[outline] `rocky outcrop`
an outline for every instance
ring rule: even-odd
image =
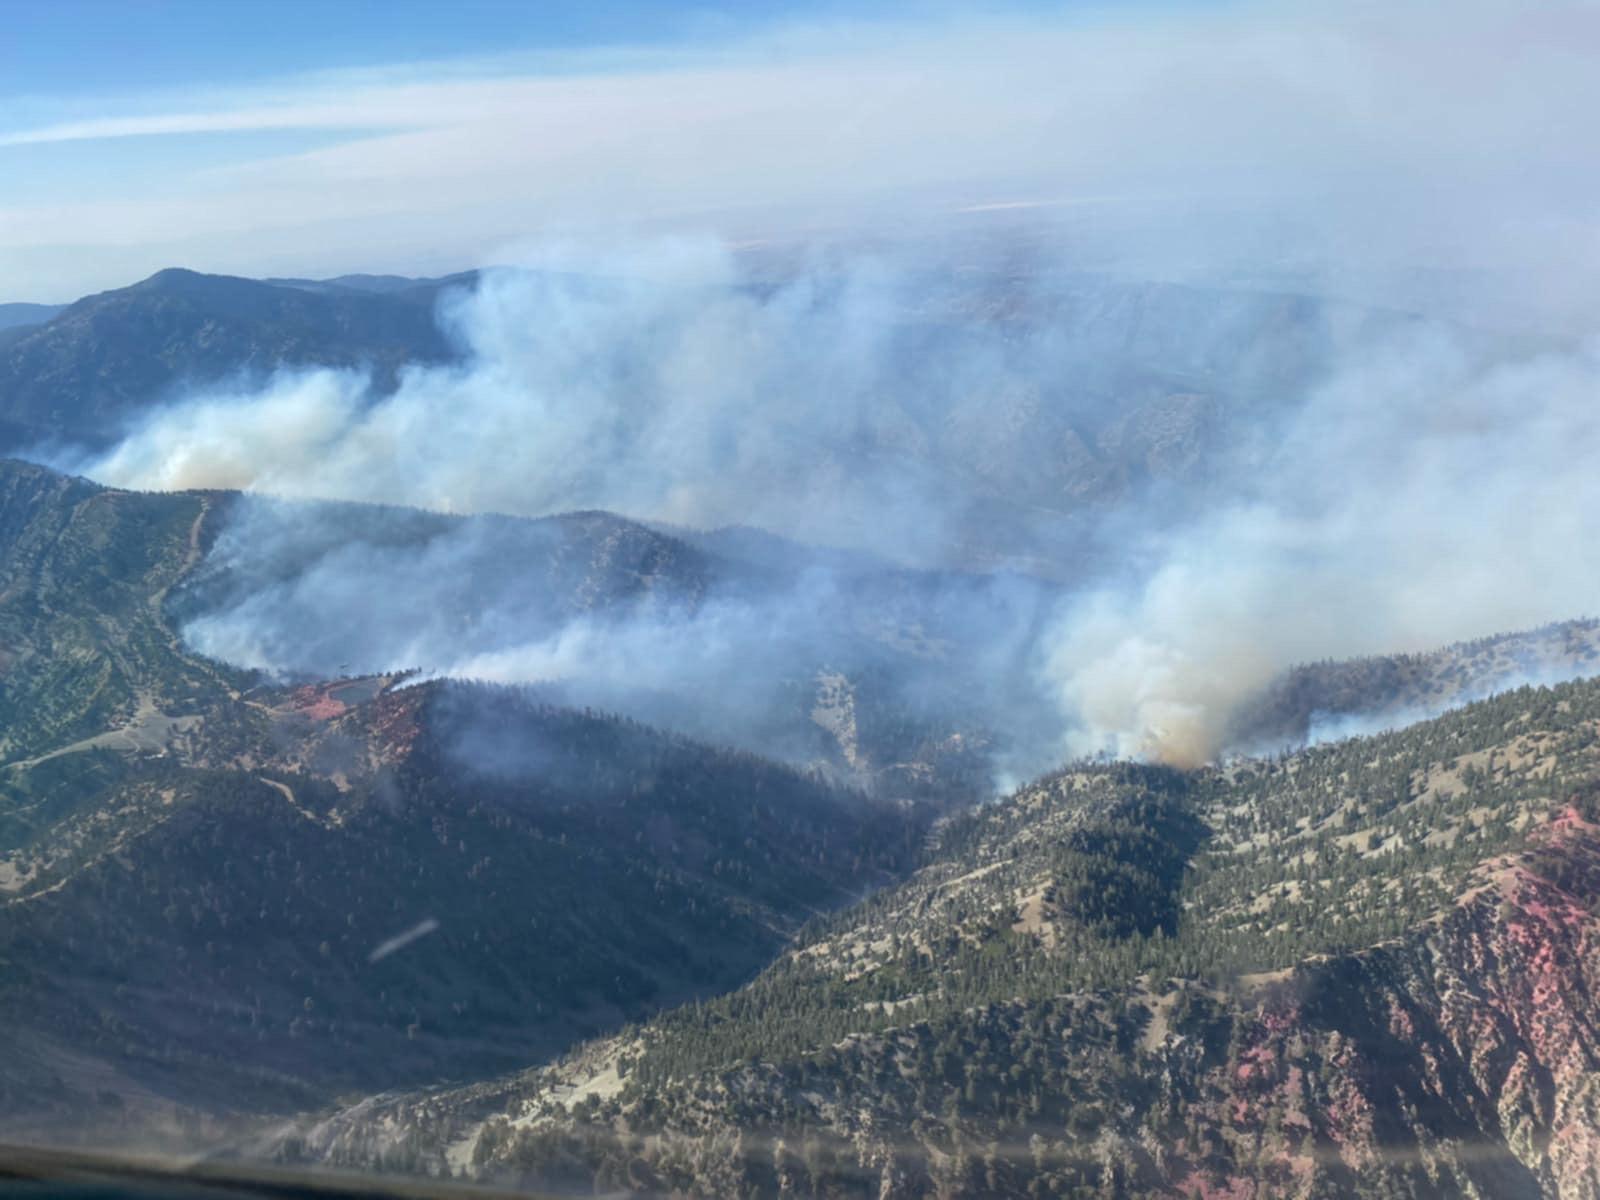
[[[1231,1040],[1220,1064],[1202,1067],[1182,1034],[1172,1035],[1162,1049],[1163,1103],[1186,1115],[1168,1153],[1167,1182],[1181,1194],[1236,1196],[1350,1194],[1600,1197],[1600,1157],[1596,1105],[1600,1092],[1600,1009],[1593,1000],[1600,975],[1600,925],[1593,910],[1600,895],[1600,829],[1572,805],[1536,834],[1527,852],[1485,868],[1482,881],[1440,920],[1395,943],[1306,964],[1231,1013]]]
[[[1230,989],[1171,984],[1165,993],[1094,993],[984,1006],[949,1021],[854,1037],[796,1065],[753,1062],[602,1102],[567,1103],[573,1080],[529,1074],[490,1093],[433,1094],[379,1114],[357,1113],[320,1129],[323,1155],[442,1161],[499,1181],[601,1185],[661,1194],[1019,1195],[1158,1196],[1253,1200],[1269,1197],[1541,1197],[1588,1200],[1600,1195],[1600,1011],[1593,999],[1600,976],[1600,829],[1578,800],[1533,833],[1524,851],[1486,864],[1453,908],[1404,937],[1358,952],[1320,957],[1270,977],[1243,978]],[[419,1136],[424,1125],[449,1132],[436,1148]]]

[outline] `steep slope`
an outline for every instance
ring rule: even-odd
[[[1025,632],[1048,617],[1058,590],[1026,577],[907,571],[865,555],[842,557],[790,542],[780,559],[733,541],[653,528],[603,512],[570,513],[534,520],[493,516],[458,517],[371,505],[292,503],[243,496],[219,507],[216,544],[169,606],[191,645],[240,666],[300,674],[373,673],[409,668],[491,678],[539,678],[551,699],[615,710],[692,735],[804,764],[820,764],[865,786],[907,795],[969,794],[986,785],[1003,734],[1020,739],[1018,692],[1027,688]]]
[[[1286,673],[1237,715],[1230,738],[1234,747],[1259,751],[1393,728],[1437,715],[1449,709],[1527,683],[1553,682],[1590,675],[1600,669],[1600,621],[1581,619],[1459,643],[1424,653],[1381,656],[1299,665]]]
[[[151,496],[106,489],[17,461],[0,461],[0,762],[14,762],[105,731],[139,725],[158,708],[172,716],[228,685],[229,672],[186,654],[163,619],[162,604],[170,589],[193,568],[203,554],[202,529],[210,499],[197,495]]]
[[[1076,768],[947,825],[921,871],[856,908],[820,922],[753,984],[711,1004],[681,1010],[537,1071],[472,1088],[378,1100],[300,1129],[279,1153],[338,1162],[464,1168],[491,1179],[672,1193],[1180,1196],[1593,1196],[1600,1169],[1594,1107],[1600,1040],[1592,998],[1600,973],[1600,834],[1593,779],[1600,764],[1600,684],[1520,690],[1403,732],[1187,776],[1122,766]]]
[[[1000,709],[995,682],[976,678],[995,661],[996,648],[979,641],[987,626],[1009,631],[1047,612],[1054,592],[1034,581],[904,572],[870,560],[847,566],[801,560],[784,570],[696,548],[683,540],[607,513],[574,513],[536,520],[487,516],[465,518],[382,506],[282,502],[228,493],[145,495],[103,488],[13,460],[0,470],[0,762],[25,760],[94,737],[157,750],[177,728],[247,685],[257,669],[311,678],[417,669],[490,677],[544,675],[547,700],[617,710],[700,737],[826,767],[855,782],[904,795],[965,795],[986,784],[996,737],[983,708]]]
[[[556,632],[566,620],[608,613],[683,613],[698,605],[727,566],[674,538],[605,512],[570,513],[537,519],[484,516],[463,517],[379,505],[278,501],[258,495],[230,496],[218,513],[218,541],[186,586],[172,597],[173,614],[180,624],[203,619],[212,628],[231,619],[248,624],[267,642],[258,665],[327,675],[340,660],[367,671],[406,666],[442,667],[444,662],[395,663],[398,646],[427,643],[448,628],[453,652],[463,657],[506,649],[514,637],[530,640]],[[363,594],[360,608],[345,604],[353,587]]]
[[[168,269],[129,287],[83,298],[49,320],[0,345],[0,449],[13,451],[30,444],[56,440],[103,447],[120,436],[126,424],[151,405],[175,398],[179,389],[244,376],[258,379],[281,367],[323,366],[371,369],[378,388],[391,387],[399,367],[409,361],[446,361],[456,353],[433,319],[434,290],[392,295],[347,289],[314,292],[244,279]]]
[[[97,855],[55,856],[7,901],[0,950],[9,967],[0,994],[9,1042],[6,1114],[13,1126],[48,1125],[83,1105],[63,1064],[87,1057],[137,1085],[202,1109],[271,1111],[349,1090],[504,1069],[687,995],[723,989],[766,962],[799,920],[871,884],[908,852],[908,830],[896,814],[759,760],[723,753],[612,719],[534,706],[511,694],[437,685],[385,692],[344,712],[334,697],[297,706],[304,720],[341,726],[294,743],[315,748],[298,771],[279,747],[288,719],[225,771],[155,761],[124,766],[95,811],[120,831]]]

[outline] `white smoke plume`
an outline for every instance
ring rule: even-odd
[[[360,373],[281,375],[264,390],[210,391],[151,418],[86,473],[123,487],[214,487],[527,515],[594,507],[698,528],[738,523],[942,568],[1023,564],[1077,589],[1044,629],[1033,613],[995,638],[1020,687],[1053,712],[1056,754],[1110,751],[1190,764],[1224,750],[1233,712],[1291,663],[1321,658],[1412,650],[1595,611],[1600,569],[1587,553],[1600,513],[1594,289],[1600,246],[1600,180],[1581,121],[1600,104],[1600,26],[1592,5],[1472,2],[1443,13],[1431,4],[1252,6],[1052,31],[1048,53],[1070,50],[1077,72],[1019,49],[1024,69],[977,55],[1037,88],[1036,134],[1024,155],[1008,133],[982,171],[1024,180],[1026,270],[1018,277],[987,259],[970,287],[958,238],[907,261],[848,250],[774,278],[712,237],[541,247],[522,270],[492,273],[442,312],[467,352],[461,365],[410,370],[393,395],[374,399]],[[420,645],[442,667],[508,676],[597,661],[628,639],[582,626],[494,645]],[[1269,285],[1447,311],[1460,325],[1260,294]],[[895,128],[871,146],[891,167],[941,144],[909,111],[893,109]],[[1065,269],[1110,263],[1125,274],[1238,283],[1234,291],[1124,288]],[[943,59],[910,45],[891,58],[933,80]],[[1519,341],[1475,329],[1478,320],[1542,334]],[[967,135],[987,122],[965,90]],[[645,637],[688,659],[684,639]],[[1026,46],[1015,27],[992,45]]]
[[[629,278],[614,270],[498,274],[447,311],[472,353],[465,366],[413,370],[392,397],[371,401],[361,376],[320,371],[283,377],[258,394],[200,399],[152,419],[89,472],[107,482],[144,487],[223,487],[532,514],[589,506],[702,525],[743,522],[825,542],[856,542],[898,557],[962,566],[949,533],[984,496],[982,426],[1053,401],[1083,421],[1111,419],[1127,399],[1060,387],[1049,370],[1127,354],[1097,322],[1123,293],[1111,285],[1096,305],[1069,307],[1065,326],[994,323],[961,313],[959,332],[923,337],[905,276],[879,269],[770,286],[742,277],[732,255],[712,243],[675,243],[627,258],[657,269]],[[1350,320],[1313,309],[1314,352],[1292,370],[1214,372],[1212,383],[1271,382],[1286,388],[1251,428],[1236,415],[1222,430],[1249,453],[1221,452],[1179,492],[1199,513],[1184,521],[1134,490],[1093,511],[1125,541],[1120,559],[1097,564],[1116,584],[1084,583],[1047,632],[1030,605],[974,605],[956,618],[963,655],[995,653],[1036,688],[1011,688],[998,725],[1027,726],[1016,705],[1055,701],[1065,734],[1057,753],[1113,752],[1194,765],[1224,749],[1233,712],[1293,662],[1418,649],[1592,611],[1600,572],[1582,552],[1600,516],[1600,423],[1595,405],[1600,359],[1590,346],[1522,349],[1459,327],[1394,317],[1359,339],[1335,336]],[[586,676],[620,686],[728,694],[720,681],[792,675],[798,658],[772,654],[773,628],[787,628],[789,646],[822,640],[816,582],[777,600],[718,599],[687,619],[653,612],[644,624],[518,624],[519,608],[487,602],[473,639],[438,627],[434,579],[458,570],[478,552],[459,536],[403,567],[391,556],[323,558],[292,595],[271,591],[194,623],[189,635],[212,654],[269,669],[319,664],[306,619],[371,591],[374,578],[417,604],[362,628],[389,634],[364,667],[408,665],[506,680]],[[1158,343],[1171,368],[1257,331],[1243,317]],[[231,550],[259,556],[270,536],[258,511]],[[1034,465],[1021,444],[1000,442],[1007,472]],[[926,445],[927,432],[956,427],[964,436],[944,447]],[[1218,293],[1198,301],[1218,313],[1235,301]],[[1049,313],[1043,292],[1017,284]]]
[[[905,280],[857,263],[841,275],[810,273],[774,290],[746,277],[729,249],[713,239],[666,239],[607,251],[555,252],[557,262],[581,261],[582,270],[493,271],[441,314],[467,344],[467,366],[413,369],[394,395],[369,405],[367,377],[317,370],[278,377],[264,391],[194,397],[149,421],[89,471],[107,483],[152,488],[227,487],[289,496],[381,501],[459,513],[488,512],[528,515],[597,507],[694,527],[747,522],[793,534],[924,550],[936,543],[937,481],[854,469],[861,444],[893,439],[895,422],[911,423],[895,404],[914,384],[881,374],[903,358],[891,344],[905,331],[889,318]],[[988,339],[980,387],[994,392],[1034,386],[1038,373],[1028,362],[1003,362],[1004,343]],[[913,369],[929,386],[947,386],[960,365],[933,357]],[[915,513],[917,519],[885,527],[884,520]]]
[[[1277,450],[1240,489],[1248,494],[1164,538],[1155,569],[1128,585],[1093,591],[1062,616],[1046,670],[1078,724],[1068,742],[1075,749],[1157,757],[1180,765],[1206,761],[1224,748],[1232,713],[1290,664],[1318,659],[1425,650],[1454,641],[1584,615],[1600,596],[1600,561],[1587,551],[1600,527],[1600,355],[1592,346],[1485,363],[1465,333],[1429,329],[1347,368],[1312,394]]]

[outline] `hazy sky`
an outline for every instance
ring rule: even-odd
[[[812,199],[795,178],[811,168],[852,174],[816,190],[859,195],[874,160],[913,131],[876,128],[908,80],[882,57],[896,46],[980,22],[1060,22],[1063,4],[782,3],[775,0],[678,4],[655,0],[338,0],[5,0],[0,46],[0,282],[7,298],[63,299],[174,264],[240,272],[457,269],[550,226],[717,221]],[[753,187],[774,161],[787,159],[793,169]],[[870,78],[880,66],[901,78]]]
[[[1085,5],[520,3],[358,3],[9,0],[0,41],[0,299],[60,300],[176,265],[249,274],[449,270],[494,258],[549,234],[707,229],[740,239],[859,221],[983,220],[995,212],[1115,213],[1150,257],[1237,250],[1273,267],[1315,251],[1326,259],[1455,269],[1537,264],[1540,293],[1579,285],[1600,259],[1589,121],[1600,106],[1598,12],[1592,4],[1503,0]]]

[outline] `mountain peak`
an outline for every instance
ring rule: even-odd
[[[203,273],[187,268],[177,267],[168,267],[131,286],[145,288],[171,286],[202,278]]]
[[[168,267],[120,291],[123,295],[155,293],[197,295],[212,299],[228,295],[268,294],[280,290],[270,283],[232,275],[208,273],[180,267]],[[100,295],[118,295],[117,291]]]

